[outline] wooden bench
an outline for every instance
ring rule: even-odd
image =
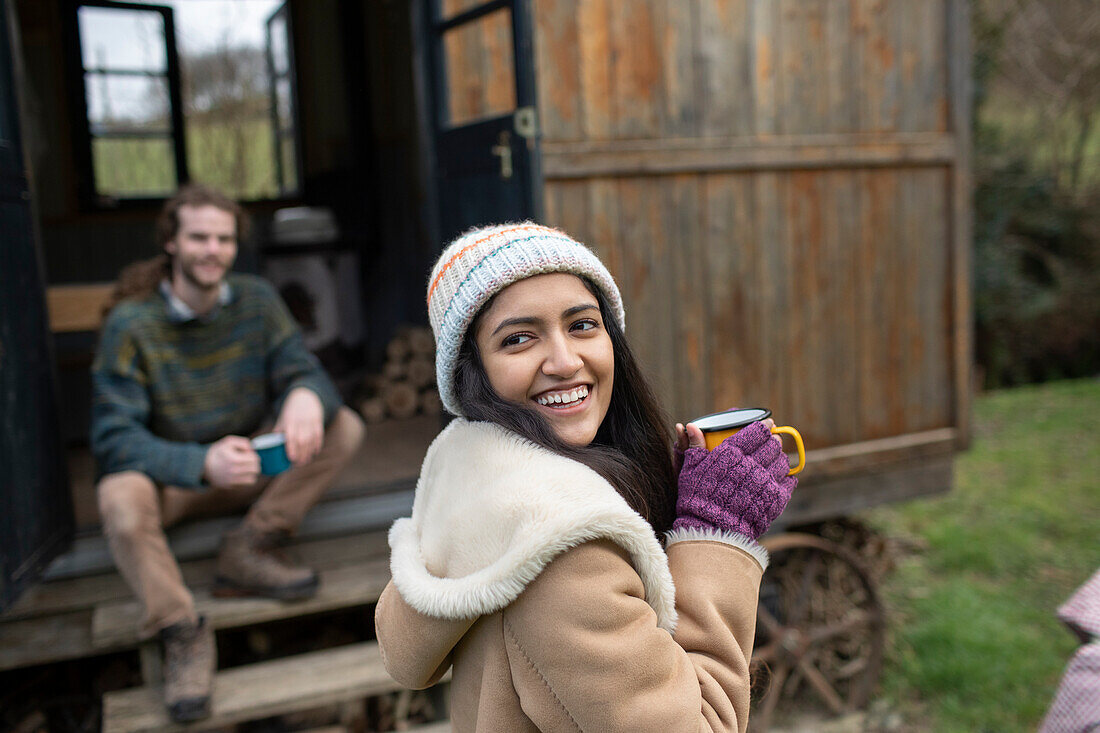
[[[84,284],[60,285],[49,286],[46,292],[47,306],[51,331],[55,333],[68,333],[88,331],[98,331],[102,322],[103,310],[114,289],[114,283],[88,283]]]
[[[211,717],[187,726],[172,723],[167,716],[160,685],[153,685],[107,693],[103,702],[103,733],[136,733],[159,731],[177,731],[216,728],[236,723],[335,704],[357,701],[371,696],[403,690],[385,671],[377,645],[371,641],[288,657],[220,671],[215,678]],[[434,723],[429,726],[409,730],[438,733],[450,729],[447,723]]]

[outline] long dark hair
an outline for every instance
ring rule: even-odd
[[[611,340],[614,356],[614,384],[608,411],[592,443],[582,447],[567,444],[558,437],[548,421],[533,408],[503,399],[492,387],[484,368],[474,336],[478,321],[493,300],[486,303],[467,330],[455,367],[455,391],[461,411],[469,420],[493,422],[553,452],[587,465],[608,481],[633,508],[660,534],[671,528],[675,509],[675,481],[671,460],[671,439],[667,420],[654,392],[643,374],[602,292],[584,277],[580,278],[598,301],[603,322]]]

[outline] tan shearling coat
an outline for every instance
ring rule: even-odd
[[[747,727],[749,676],[758,588],[767,556],[759,545],[738,535],[673,533],[663,551],[647,522],[631,510],[609,484],[585,466],[539,448],[494,425],[456,420],[437,438],[425,459],[411,518],[398,520],[390,532],[392,578],[376,608],[376,630],[386,667],[396,680],[411,688],[429,687],[452,668],[451,713],[454,731],[654,731],[744,731]]]

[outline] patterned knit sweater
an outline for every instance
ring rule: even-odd
[[[270,284],[254,276],[235,274],[228,277],[232,298],[207,317],[182,321],[173,315],[160,291],[143,299],[123,301],[112,310],[104,325],[92,370],[93,392],[91,442],[99,476],[134,469],[163,485],[200,488],[205,457],[209,444],[229,434],[250,436],[267,420],[274,421],[285,397],[293,388],[308,387],[322,399],[326,425],[341,405],[339,394],[314,355],[306,349],[296,322]]]

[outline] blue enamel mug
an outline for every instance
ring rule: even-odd
[[[284,433],[268,433],[256,437],[251,440],[252,447],[260,457],[260,474],[267,476],[277,475],[292,467],[286,452],[285,439]]]

